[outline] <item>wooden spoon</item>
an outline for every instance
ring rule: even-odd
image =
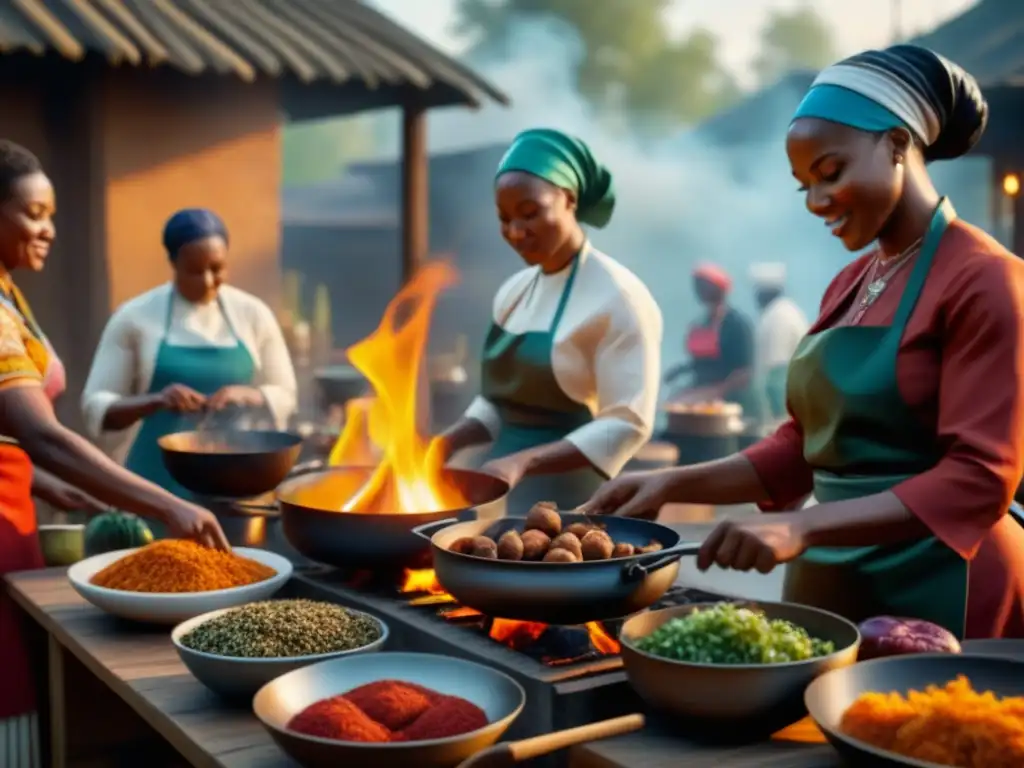
[[[642,714],[633,714],[522,740],[511,742],[503,742],[479,753],[459,764],[458,768],[507,768],[521,762],[542,756],[554,751],[586,742],[603,739],[628,733],[641,729],[646,722]]]

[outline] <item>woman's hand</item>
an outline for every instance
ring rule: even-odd
[[[701,547],[696,563],[699,570],[706,571],[713,565],[741,571],[757,570],[762,573],[770,573],[777,565],[792,561],[807,549],[807,514],[798,512],[759,515],[748,519],[726,520],[716,526]]]
[[[679,481],[678,470],[670,469],[627,473],[605,483],[590,500],[580,507],[577,511],[584,514],[613,515],[627,517],[643,517],[654,520],[663,505],[674,500]]]
[[[217,411],[230,406],[245,408],[262,406],[265,402],[263,393],[257,388],[241,385],[230,385],[222,388],[212,395],[207,402],[207,407],[212,410]]]
[[[160,402],[164,408],[181,413],[187,413],[198,412],[206,406],[207,402],[206,396],[189,387],[179,384],[172,384],[162,390],[160,394]]]
[[[165,520],[167,526],[172,537],[190,539],[210,548],[227,551],[231,549],[224,532],[215,516],[209,511],[198,506],[175,498],[176,503],[171,506]]]

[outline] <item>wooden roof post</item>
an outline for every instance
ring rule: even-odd
[[[401,223],[402,251],[401,277],[403,285],[411,279],[426,260],[429,249],[429,208],[427,130],[427,110],[411,98],[402,107],[402,219]],[[431,388],[429,378],[429,354],[424,354],[423,363],[419,372],[417,404],[417,425],[421,434],[426,435],[432,433],[431,400]]]
[[[401,275],[403,284],[410,280],[427,258],[429,247],[429,202],[428,179],[427,124],[427,110],[411,99],[403,105],[402,118],[402,265]]]

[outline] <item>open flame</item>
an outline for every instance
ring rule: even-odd
[[[501,644],[514,648],[538,641],[548,625],[543,623],[493,618],[489,633],[490,637]],[[439,596],[445,602],[455,602],[453,598],[447,594],[436,578],[434,569],[406,569],[399,591],[403,593],[413,593],[431,595],[422,602],[437,603]],[[585,625],[592,647],[601,655],[617,655],[621,649],[619,642],[606,631],[600,622],[590,622]],[[445,612],[445,617],[450,619],[480,616],[479,612],[467,607],[461,606]]]
[[[457,270],[448,263],[435,261],[423,266],[389,303],[379,326],[372,334],[347,350],[348,359],[369,381],[375,394],[371,397],[354,400],[346,406],[346,424],[328,458],[331,466],[375,466],[368,481],[340,507],[343,512],[370,513],[379,511],[413,513],[454,509],[464,506],[466,502],[459,490],[444,481],[442,456],[437,439],[425,439],[418,430],[417,403],[420,389],[422,365],[428,337],[430,319],[440,293],[458,280]]]

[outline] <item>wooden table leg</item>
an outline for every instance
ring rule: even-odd
[[[47,646],[49,685],[49,726],[50,764],[53,768],[67,768],[67,736],[65,688],[64,650],[53,635],[47,634]]]

